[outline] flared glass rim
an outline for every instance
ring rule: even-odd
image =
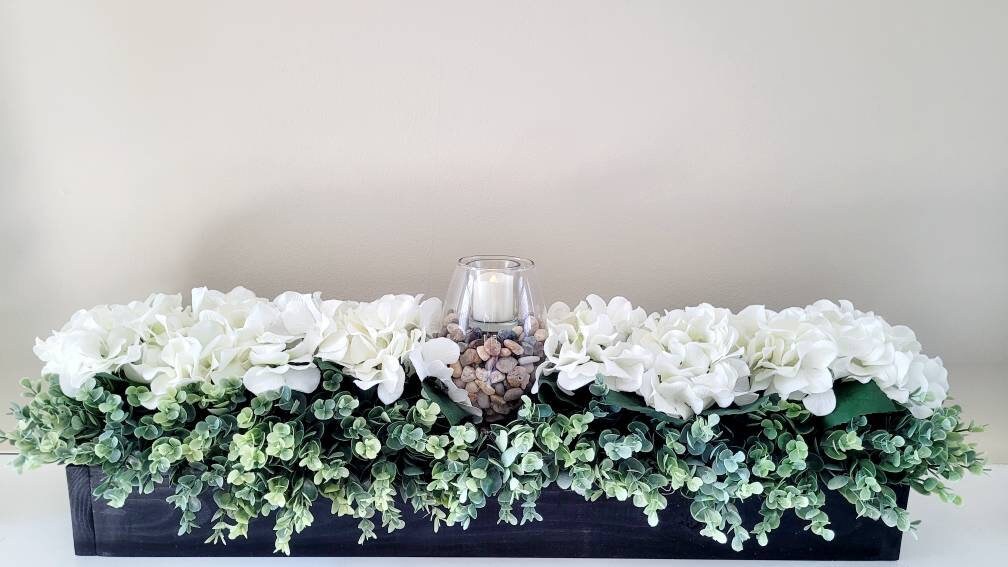
[[[503,270],[516,272],[532,270],[536,265],[533,260],[526,258],[508,255],[472,255],[459,258],[457,263],[458,267],[468,270]],[[495,263],[499,263],[502,265],[492,266],[484,266],[478,265],[483,262],[490,264]]]

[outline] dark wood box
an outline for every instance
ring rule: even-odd
[[[688,500],[670,496],[668,508],[660,513],[660,525],[649,528],[642,512],[629,503],[602,499],[593,503],[554,486],[544,491],[536,507],[545,520],[521,526],[499,525],[493,503],[467,529],[442,527],[436,535],[428,518],[413,513],[411,506],[402,507],[406,527],[389,535],[378,529],[379,538],[358,546],[357,519],[331,516],[328,501],[319,501],[313,510],[315,523],[291,540],[292,555],[405,557],[420,556],[656,558],[786,560],[898,560],[902,533],[879,522],[857,517],[851,505],[835,492],[827,491],[827,507],[835,537],[830,543],[804,530],[804,523],[788,512],[766,547],[760,547],[753,538],[740,553],[699,534],[700,526],[690,517]],[[248,537],[224,545],[204,544],[215,505],[210,497],[204,498],[199,525],[203,528],[187,535],[177,536],[179,513],[164,499],[174,492],[167,486],[158,486],[152,494],[131,496],[119,510],[93,500],[92,491],[103,475],[98,467],[67,466],[67,475],[76,555],[125,556],[273,556],[272,519],[252,520]],[[758,506],[754,498],[740,510],[749,527],[756,521]],[[897,488],[900,504],[906,506],[908,487]]]

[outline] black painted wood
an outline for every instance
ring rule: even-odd
[[[804,522],[787,513],[765,548],[750,540],[741,553],[699,535],[700,526],[689,515],[689,502],[681,497],[670,496],[668,508],[660,513],[659,527],[649,528],[643,514],[629,503],[602,499],[593,503],[554,486],[544,491],[536,506],[545,521],[515,527],[497,524],[497,513],[491,504],[464,532],[460,527],[442,528],[434,535],[430,520],[402,507],[407,527],[388,535],[380,531],[378,540],[359,545],[355,519],[332,517],[327,501],[320,501],[313,507],[314,524],[292,539],[292,555],[405,557],[420,556],[663,558],[707,559],[818,560],[897,560],[900,554],[901,532],[865,518],[857,518],[852,507],[838,493],[827,491],[827,509],[836,538],[830,543],[804,530]],[[76,555],[117,556],[264,556],[273,554],[272,520],[254,520],[249,529],[249,537],[222,545],[204,544],[214,507],[211,497],[204,498],[198,533],[178,536],[178,512],[164,500],[173,492],[169,486],[158,486],[151,495],[132,495],[121,510],[92,501],[91,492],[103,474],[99,468],[67,466]],[[753,498],[740,509],[749,526],[756,521],[758,506]],[[906,506],[909,489],[898,487],[900,505]]]

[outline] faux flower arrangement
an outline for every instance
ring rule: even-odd
[[[958,502],[944,482],[983,471],[984,460],[966,436],[981,429],[960,419],[960,407],[944,405],[949,385],[941,359],[924,356],[912,331],[845,303],[822,302],[775,312],[756,305],[736,313],[705,304],[651,315],[622,298],[589,297],[573,308],[559,302],[548,309],[545,362],[512,422],[487,424],[452,377],[461,353],[454,340],[432,336],[440,326],[441,302],[410,295],[387,295],[373,302],[322,300],[319,294],[282,293],[271,301],[240,287],[226,293],[198,288],[185,306],[180,295],[153,295],[144,301],[78,311],[62,329],[36,344],[35,352],[45,364],[41,380],[24,381],[29,402],[14,409],[18,428],[2,435],[20,451],[14,465],[26,469],[46,463],[98,465],[106,475],[95,491],[112,506],[121,505],[132,492],[149,493],[159,483],[171,483],[183,533],[195,529],[201,494],[211,494],[216,505],[208,541],[221,542],[245,535],[252,519],[274,515],[277,550],[288,553],[291,537],[312,523],[312,503],[331,500],[333,514],[359,518],[360,543],[376,536],[377,523],[390,532],[404,526],[399,506],[408,504],[438,525],[466,525],[494,498],[502,521],[514,525],[540,519],[534,504],[543,488],[553,484],[592,500],[603,497],[633,502],[654,526],[672,494],[692,500],[690,511],[705,535],[739,550],[753,536],[763,546],[788,510],[804,520],[812,533],[831,540],[824,490],[839,491],[860,514],[908,532],[914,527],[891,487],[902,485]],[[749,497],[760,501],[760,522],[744,526],[737,505]]]

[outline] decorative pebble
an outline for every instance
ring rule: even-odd
[[[447,316],[446,317],[446,322],[451,323],[456,323],[459,321],[459,317],[457,313],[453,312],[449,312]]]
[[[535,331],[534,336],[536,341],[541,342],[545,341],[545,340],[547,336],[547,331],[544,329],[537,329],[539,330]]]
[[[503,398],[506,401],[514,401],[520,398],[524,393],[523,389],[515,387],[509,389],[504,393]]]
[[[518,359],[518,364],[520,365],[533,364],[539,362],[541,358],[537,356],[525,356]]]
[[[540,328],[540,322],[535,316],[531,315],[525,321],[528,332],[532,333],[536,333]]]
[[[510,407],[505,404],[498,404],[491,401],[491,406],[494,411],[503,415],[510,413]]]
[[[476,402],[478,407],[483,408],[488,408],[490,405],[490,400],[489,396],[485,393],[481,393],[477,394],[477,398]]]
[[[529,375],[531,374],[529,366],[521,366],[515,365],[508,373],[514,373],[520,375]]]
[[[521,375],[512,373],[506,377],[506,382],[509,387],[513,388],[517,388],[521,387]]]
[[[498,338],[502,341],[513,340],[516,336],[516,332],[511,329],[506,329],[498,332]]]
[[[465,338],[465,334],[459,325],[455,323],[449,323],[446,327],[448,337],[457,342],[462,340]]]
[[[462,369],[461,375],[461,380],[464,382],[472,382],[476,377],[475,369],[471,366],[467,366]]]
[[[503,346],[500,350],[499,356],[502,357],[507,357],[512,355],[512,351],[508,348]]]
[[[475,342],[481,341],[483,334],[481,328],[475,327],[470,329],[467,335],[467,338],[470,343]]]
[[[503,397],[499,395],[495,394],[493,394],[489,396],[491,401],[499,404],[503,404],[505,401]]]
[[[476,382],[470,382],[464,385],[467,392],[472,393],[479,391],[479,388]]]
[[[453,378],[453,382],[456,386],[460,388],[464,388],[465,387],[465,383],[459,378]]]
[[[495,336],[491,336],[484,341],[483,347],[487,353],[492,357],[499,355],[501,347],[501,343]]]
[[[524,364],[526,365],[521,365],[517,367],[523,369],[527,375],[531,375],[534,369],[534,365],[530,364]]]
[[[501,372],[496,370],[491,373],[488,381],[492,384],[496,384],[501,382],[505,380],[505,375]]]
[[[490,375],[490,371],[484,368],[480,367],[475,367],[475,374],[476,378],[483,381],[487,381]]]
[[[476,381],[472,383],[476,384],[480,391],[486,394],[491,394],[495,393],[495,389],[484,381]]]
[[[493,387],[495,391],[498,395],[503,395],[507,388],[506,388],[505,384],[501,383],[498,383],[493,385]]]
[[[499,371],[506,374],[512,370],[518,363],[516,359],[512,357],[508,357],[504,358],[499,358],[496,363],[495,368]]]
[[[525,334],[524,327],[519,325],[520,326],[514,326],[512,329],[515,335],[514,339],[521,340]]]
[[[482,361],[486,361],[490,359],[490,354],[486,350],[486,348],[482,345],[475,348],[478,356]]]
[[[514,341],[510,340],[504,341],[504,346],[508,348],[514,354],[519,356],[523,354],[525,349],[518,343]]]
[[[462,367],[469,366],[477,362],[480,358],[476,350],[472,348],[468,348],[470,349],[465,350],[461,356],[459,362]]]
[[[493,358],[488,359],[485,364],[485,369],[489,371],[494,369],[497,361],[498,359],[495,357],[491,357]]]
[[[452,378],[459,378],[462,373],[462,365],[457,361],[451,364],[450,366],[452,370]]]

